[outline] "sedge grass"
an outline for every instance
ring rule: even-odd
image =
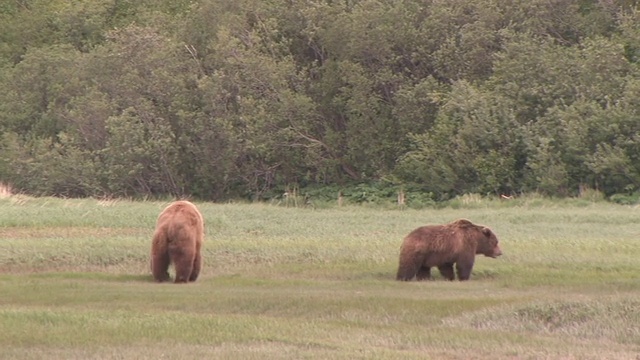
[[[0,358],[13,359],[138,358],[355,359],[634,359],[639,352],[640,235],[639,208],[600,203],[578,204],[537,201],[510,205],[475,202],[442,209],[404,210],[355,207],[312,209],[286,208],[261,204],[220,204],[198,203],[206,222],[205,264],[199,281],[190,285],[155,284],[149,275],[148,252],[155,219],[166,203],[157,202],[39,199],[12,196],[0,200]],[[429,223],[442,223],[463,217],[492,227],[500,239],[505,256],[498,259],[478,258],[470,282],[396,282],[394,278],[400,241],[412,228]]]

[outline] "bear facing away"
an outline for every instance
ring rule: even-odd
[[[204,237],[204,221],[202,215],[193,203],[186,201],[177,201],[170,204],[162,211],[157,220],[156,228],[152,239],[151,256],[151,270],[154,278],[158,283],[170,280],[168,269],[171,262],[174,266],[176,275],[174,283],[183,283],[196,280],[201,270],[202,260],[200,252]]]
[[[462,281],[469,279],[473,267],[476,254],[482,254],[489,257],[496,258],[502,254],[496,235],[487,227],[475,224],[465,219],[460,219],[447,224],[423,226],[412,231],[404,238],[400,252],[399,265],[396,280],[407,281],[414,279],[423,280],[431,278],[430,267],[437,267],[444,278],[451,280],[455,280],[454,263],[456,268],[458,279]]]

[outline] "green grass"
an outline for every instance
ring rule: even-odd
[[[313,359],[638,359],[640,344],[640,208],[597,202],[557,202],[537,198],[512,202],[483,201],[472,197],[443,209],[406,210],[354,207],[311,209],[288,208],[259,204],[222,204],[198,203],[207,223],[203,273],[197,283],[181,285],[153,283],[148,270],[150,240],[156,218],[166,203],[154,202],[42,199],[14,196],[0,201],[0,359],[156,359],[160,358]],[[395,282],[399,245],[406,233],[423,224],[448,222],[461,217],[490,226],[498,234],[504,254],[500,259],[478,257],[470,282]]]

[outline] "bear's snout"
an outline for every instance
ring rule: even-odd
[[[502,252],[500,248],[496,246],[493,251],[492,257],[495,258],[502,255]]]

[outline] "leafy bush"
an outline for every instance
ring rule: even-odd
[[[640,192],[634,192],[636,193],[628,194],[615,194],[609,197],[610,201],[611,201],[618,204],[625,205],[633,205],[640,204]]]

